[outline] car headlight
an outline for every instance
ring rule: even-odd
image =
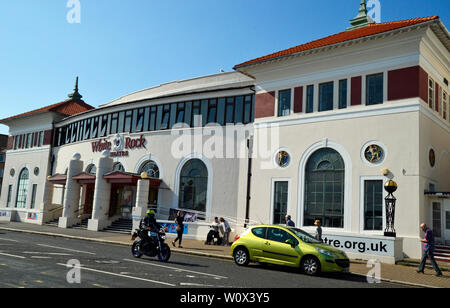
[[[334,254],[326,250],[321,249],[317,248],[316,250],[320,253],[324,255],[328,256],[332,258],[336,258],[338,257]]]

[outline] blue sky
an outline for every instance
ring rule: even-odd
[[[80,76],[80,91],[87,103],[96,106],[108,102],[125,94],[170,81],[216,73],[221,69],[230,71],[235,64],[345,30],[351,18],[355,17],[361,0],[323,0],[319,1],[301,0],[143,0],[79,0],[81,7],[81,23],[68,24],[67,15],[70,10],[67,6],[68,0],[0,0],[0,119],[65,100],[73,88],[76,75]],[[429,16],[439,15],[446,26],[450,24],[449,0],[381,0],[381,22]],[[0,125],[0,133],[8,133],[7,127]]]

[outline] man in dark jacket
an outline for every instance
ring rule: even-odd
[[[430,259],[430,261],[434,268],[436,272],[436,276],[442,276],[442,273],[434,258],[434,238],[432,230],[424,223],[420,225],[420,227],[423,232],[425,232],[425,237],[420,241],[424,243],[424,255],[418,270],[416,271],[419,273],[424,273],[425,265],[428,258]]]

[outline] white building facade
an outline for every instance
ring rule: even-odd
[[[375,258],[392,263],[405,257],[420,258],[422,253],[419,225],[424,222],[434,229],[437,243],[450,244],[450,170],[449,33],[437,16],[383,24],[363,23],[360,16],[357,25],[342,33],[237,65],[235,71],[166,84],[127,95],[96,109],[85,105],[73,111],[49,109],[3,120],[11,128],[0,205],[0,219],[43,224],[56,219],[59,227],[65,228],[84,223],[88,229],[96,231],[106,229],[119,219],[139,220],[150,207],[156,209],[160,220],[169,222],[177,210],[184,210],[196,218],[188,226],[187,237],[205,239],[210,219],[219,215],[230,220],[237,234],[249,224],[283,224],[285,215],[291,215],[298,227],[314,233],[314,222],[321,219],[325,241],[359,258]],[[391,179],[397,183],[394,227],[397,237],[385,236],[387,221],[384,184]],[[75,95],[75,103],[82,98]]]

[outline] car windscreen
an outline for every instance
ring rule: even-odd
[[[292,232],[304,242],[307,243],[315,244],[319,244],[323,242],[316,240],[313,236],[306,232],[300,229],[296,228],[290,228],[288,229]]]

